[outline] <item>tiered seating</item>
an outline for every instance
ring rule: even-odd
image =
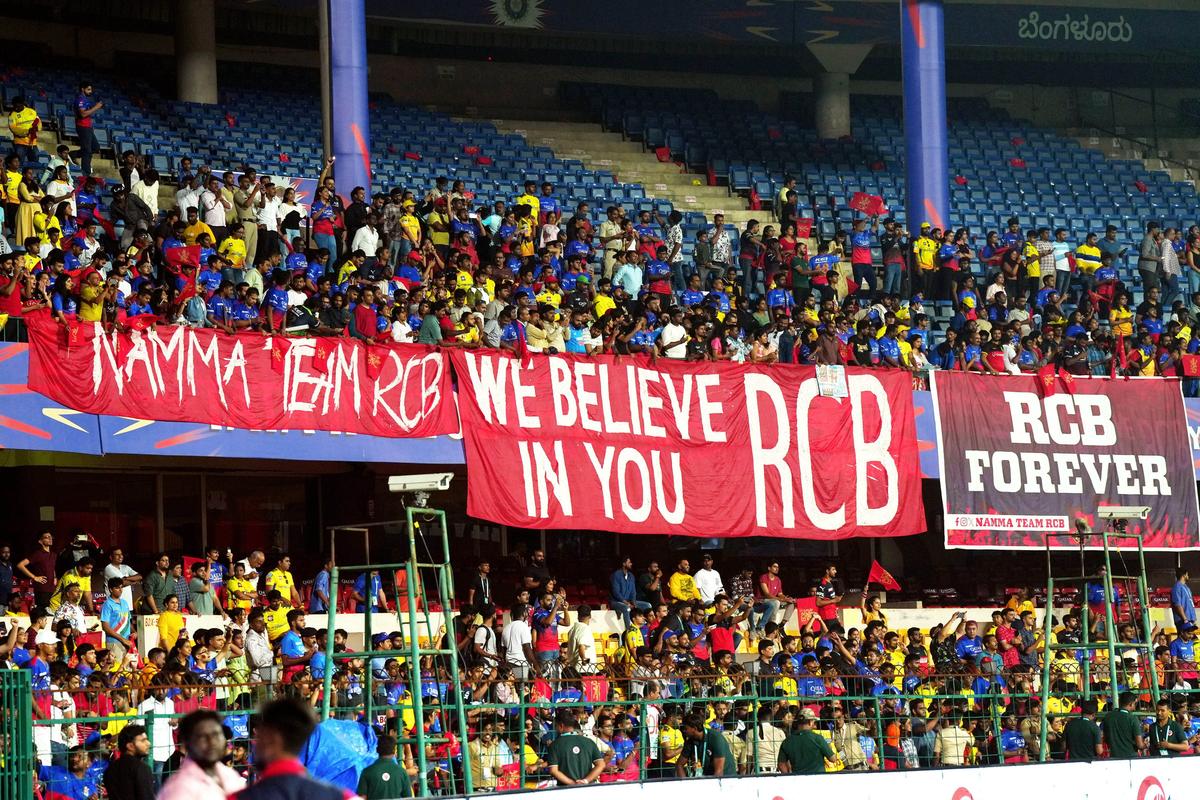
[[[848,228],[856,215],[847,202],[858,190],[883,196],[896,219],[915,228],[920,220],[905,220],[904,135],[899,97],[852,95],[852,138],[845,141],[821,141],[813,130],[738,103],[723,102],[711,91],[565,83],[562,96],[576,107],[591,109],[606,126],[650,147],[667,146],[675,157],[746,195],[752,188],[765,202],[774,197],[787,174],[797,178],[802,208],[811,209],[820,236],[830,239],[838,228]],[[1130,242],[1138,242],[1145,222],[1153,219],[1170,226],[1184,227],[1200,215],[1200,202],[1191,183],[1172,182],[1166,173],[1149,171],[1138,161],[1110,160],[1070,139],[1014,119],[980,99],[958,99],[950,101],[950,166],[952,174],[966,179],[966,185],[952,184],[952,221],[978,233],[1003,227],[1008,217],[1017,214],[1023,227],[1066,227],[1075,238],[1115,223]]]
[[[103,149],[140,152],[169,181],[176,172],[179,158],[186,155],[219,171],[249,165],[263,172],[316,177],[322,167],[320,103],[315,95],[260,90],[226,90],[217,106],[166,100],[145,84],[89,75],[106,107],[95,129]],[[642,185],[618,183],[611,172],[587,169],[580,161],[559,159],[549,148],[532,146],[520,135],[499,133],[491,123],[455,121],[446,115],[382,100],[372,103],[371,126],[374,191],[385,191],[397,186],[422,188],[441,175],[465,181],[467,189],[481,198],[510,198],[520,193],[524,180],[552,181],[567,211],[583,200],[598,206],[618,202],[635,211],[645,207],[666,214],[672,208],[670,202],[648,200]],[[12,76],[2,89],[5,99],[20,93],[32,98],[43,119],[68,139],[75,135],[71,106],[83,73],[30,71]]]

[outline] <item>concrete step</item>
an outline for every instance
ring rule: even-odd
[[[709,187],[703,175],[681,171],[677,164],[660,162],[638,142],[625,141],[619,133],[602,131],[598,125],[567,122],[542,122],[495,118],[493,122],[499,131],[519,133],[533,145],[550,147],[558,158],[579,160],[590,169],[612,172],[621,183],[636,183],[644,186],[648,198],[669,200],[678,210],[702,212],[709,216],[716,212],[725,213],[727,222],[740,228],[749,219],[769,220],[770,213],[748,211],[744,198],[729,194],[727,187]]]

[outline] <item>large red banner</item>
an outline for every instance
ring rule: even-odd
[[[1148,518],[1126,522],[1128,532],[1142,534],[1145,547],[1155,549],[1198,548],[1197,491],[1180,382],[1170,379],[1116,380],[1104,378],[1072,378],[1069,382],[1050,376],[990,376],[953,372],[937,372],[933,389],[937,413],[947,548],[1044,548],[1048,534],[1052,548],[1073,549],[1079,545],[1066,531],[1074,531],[1077,520],[1083,520],[1092,531],[1102,531],[1109,523],[1098,514],[1101,506],[1148,507]],[[1089,545],[1102,545],[1099,539],[1090,539]]]
[[[458,432],[458,423],[448,362],[439,350],[416,345],[369,345],[346,339],[308,339],[273,337],[252,333],[229,335],[207,329],[159,326],[140,331],[107,334],[96,323],[59,324],[47,315],[39,313],[27,316],[30,338],[29,387],[65,406],[88,413],[157,420],[197,422],[257,430],[322,430],[392,437],[421,437]]]
[[[468,514],[518,527],[591,529],[630,533],[665,533],[715,537],[766,536],[828,539],[916,534],[926,529],[912,405],[911,376],[898,371],[848,370],[845,399],[821,396],[814,368],[678,362],[631,357],[547,356],[522,360],[496,352],[455,351],[449,354],[455,366],[468,468]]]

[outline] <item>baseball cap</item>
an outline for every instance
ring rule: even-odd
[[[54,631],[48,628],[43,628],[38,631],[35,640],[35,645],[57,645],[59,642],[58,638]]]
[[[1189,622],[1184,622],[1178,626],[1179,631],[1193,631],[1197,630],[1196,624]]]
[[[809,722],[814,722],[818,721],[818,715],[810,708],[802,708],[800,712],[800,719]]]

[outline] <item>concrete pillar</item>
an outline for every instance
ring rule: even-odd
[[[871,52],[872,46],[868,44],[845,45],[841,44],[810,44],[808,49],[823,69],[814,80],[814,106],[815,126],[821,139],[837,139],[851,134],[850,100],[849,79]]]
[[[928,221],[932,226],[944,229],[950,222],[948,146],[944,38],[944,9],[942,0],[908,0],[900,4],[902,57],[904,126],[906,143],[906,225],[914,231],[921,222]]]
[[[179,0],[175,7],[175,41],[178,100],[210,104],[218,103],[218,98],[214,6],[215,0]]]
[[[841,72],[825,72],[818,75],[815,82],[815,98],[814,109],[816,130],[821,139],[831,140],[851,135],[851,127],[849,74]]]

